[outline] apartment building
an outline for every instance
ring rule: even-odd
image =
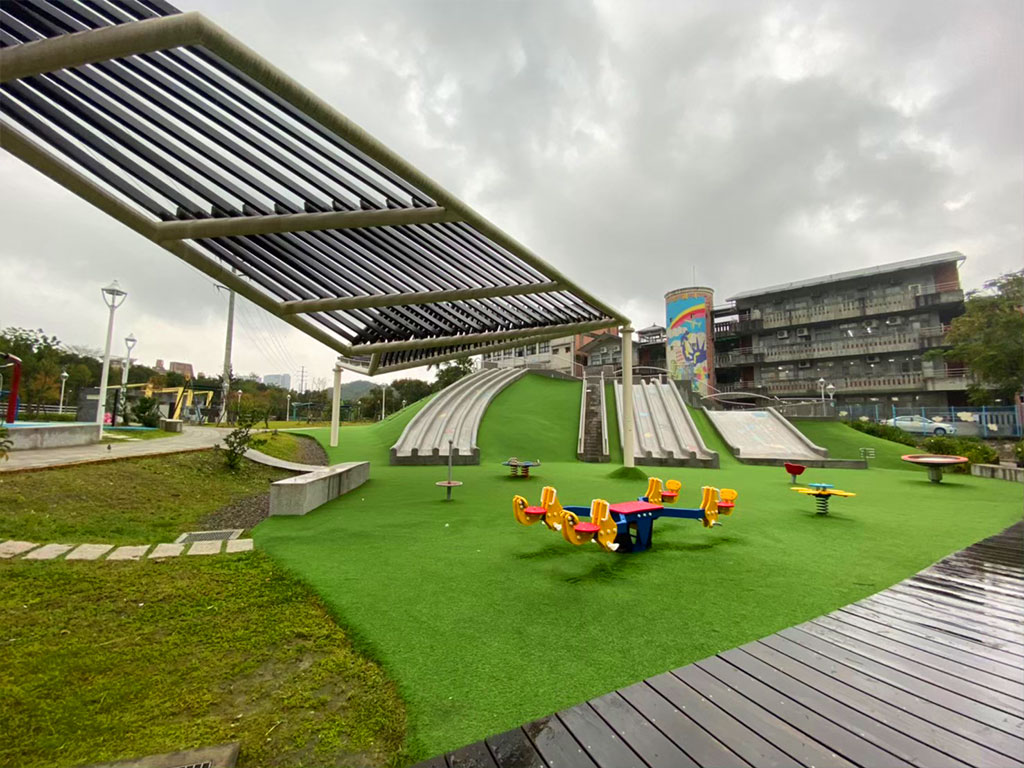
[[[571,336],[550,340],[515,348],[485,353],[482,357],[484,367],[496,367],[500,368],[519,367],[553,370],[572,375],[575,357],[575,339]]]
[[[900,406],[944,406],[964,404],[968,377],[964,367],[923,359],[928,350],[943,347],[950,321],[964,311],[964,298],[957,267],[966,258],[956,251],[738,293],[725,305],[714,309],[715,386],[719,391],[756,393],[784,397],[818,396],[831,383],[837,404],[885,403]]]

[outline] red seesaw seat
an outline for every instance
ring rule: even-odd
[[[542,507],[538,506],[530,506],[525,508],[524,512],[526,515],[537,516],[542,516],[546,514],[546,510]]]
[[[600,530],[600,526],[596,524],[587,522],[582,522],[574,525],[574,530],[579,533],[596,533]]]

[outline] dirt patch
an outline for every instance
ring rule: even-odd
[[[240,498],[203,517],[197,524],[197,530],[217,530],[227,528],[241,528],[247,531],[269,516],[270,496],[269,492],[257,494]]]
[[[299,457],[297,462],[313,465],[328,466],[328,457],[325,450],[319,442],[310,436],[294,433],[297,438],[298,452]]]

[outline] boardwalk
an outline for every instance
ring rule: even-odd
[[[1021,550],[1024,524],[1020,524],[953,555],[889,589],[820,618],[642,682],[420,764],[432,768],[628,768],[692,766],[849,766],[1008,767],[1024,765],[1024,567]]]

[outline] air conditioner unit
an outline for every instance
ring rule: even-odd
[[[873,328],[878,327],[879,323],[877,319],[871,319],[864,321],[864,328]]]
[[[810,368],[811,366],[811,362],[809,361],[801,361],[799,362],[798,363],[798,368]]]
[[[869,363],[876,363],[880,362],[880,357],[876,355],[866,356],[866,361]]]
[[[789,330],[779,330],[776,335],[778,339],[787,339],[789,336]]]
[[[903,323],[903,318],[898,316],[893,316],[887,318],[885,322],[887,326],[892,326],[899,325]]]
[[[807,337],[810,335],[808,327],[801,327],[796,329],[796,335],[799,337]]]

